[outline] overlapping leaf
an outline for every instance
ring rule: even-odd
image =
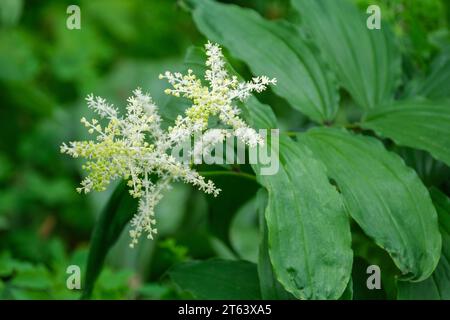
[[[109,250],[116,242],[137,208],[137,202],[128,194],[126,185],[123,181],[115,190],[104,209],[96,225],[92,235],[89,254],[86,269],[82,298],[87,299],[91,296],[96,281],[102,269],[106,257]]]
[[[442,246],[442,251],[440,261],[432,275],[427,279],[421,282],[416,283],[406,282],[398,282],[398,299],[419,300],[425,300],[429,299],[436,300],[450,300],[450,199],[445,195],[436,189],[433,189],[431,193],[436,208],[439,216],[439,223],[443,241]]]
[[[265,214],[267,203],[267,191],[263,189],[258,191],[256,200],[258,208],[258,212],[260,223],[260,241],[258,265],[258,271],[262,298],[270,300],[287,300],[292,298],[292,295],[284,289],[277,279],[273,271],[272,263],[271,263],[269,255],[268,238],[267,233],[268,233]]]
[[[363,128],[371,129],[381,136],[394,140],[397,144],[427,151],[434,157],[450,166],[450,102],[412,101],[401,101],[376,110],[371,113],[362,124]]]
[[[374,239],[376,243],[387,250],[400,270],[404,273],[404,278],[413,281],[419,281],[427,278],[433,271],[440,257],[441,239],[438,228],[436,212],[431,201],[428,191],[413,170],[405,166],[400,157],[387,151],[380,142],[373,138],[352,134],[344,130],[328,128],[317,128],[299,136],[300,143],[305,144],[312,150],[314,154],[324,162],[331,178],[335,180],[341,191],[350,214],[368,235]]]
[[[193,12],[194,19],[198,27],[209,39],[225,46],[233,55],[247,64],[255,75],[265,75],[277,78],[278,84],[273,88],[274,92],[286,99],[293,107],[299,110],[317,122],[322,122],[333,119],[337,109],[337,90],[329,74],[325,69],[317,54],[292,26],[286,23],[276,23],[265,20],[254,11],[231,5],[226,5],[208,0],[196,0]]]
[[[321,51],[326,61],[335,72],[342,86],[348,91],[359,106],[366,110],[372,109],[386,101],[391,100],[400,75],[400,57],[387,26],[383,20],[381,30],[369,30],[362,14],[348,0],[292,0],[292,5],[300,13],[302,20],[301,28],[306,28],[309,32]]]
[[[226,260],[215,259],[206,261],[195,261],[179,264],[173,267],[169,272],[170,278],[184,291],[188,291],[195,299],[236,300],[234,299],[252,300],[261,299],[257,269],[255,264],[244,261],[232,261]]]
[[[265,215],[267,220],[269,252],[275,275],[284,288],[299,298],[308,299],[338,299],[344,291],[349,280],[352,262],[351,239],[348,219],[343,207],[341,198],[335,189],[328,182],[323,165],[313,158],[311,152],[306,148],[299,145],[286,136],[281,136],[279,148],[273,147],[274,152],[280,151],[280,167],[275,175],[261,176],[260,165],[255,165],[254,169],[260,181],[268,190],[268,204]],[[252,98],[242,106],[245,118],[253,127],[269,129],[277,126],[271,108]],[[203,61],[201,50],[191,50],[189,61]]]

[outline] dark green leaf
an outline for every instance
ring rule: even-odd
[[[439,186],[446,181],[450,180],[450,168],[444,163],[433,158],[428,152],[420,150],[410,148],[406,147],[394,146],[393,150],[401,156],[405,161],[406,165],[414,169],[417,173],[426,186]]]
[[[268,142],[273,152],[280,152],[281,163],[278,171],[275,175],[261,176],[261,165],[254,165],[253,168],[260,182],[268,191],[268,206],[265,213],[268,229],[268,244],[271,262],[277,279],[285,289],[298,298],[309,299],[338,299],[342,294],[349,280],[352,260],[352,253],[350,247],[351,238],[348,220],[339,195],[329,183],[326,176],[324,166],[314,159],[310,151],[283,135],[280,139],[280,147],[273,146]],[[260,129],[276,128],[273,113],[269,106],[262,104],[254,98],[246,102],[243,107],[246,120],[254,127]]]
[[[381,143],[373,138],[352,134],[342,129],[321,128],[311,130],[307,133],[299,136],[300,143],[305,144],[324,162],[327,167],[330,177],[335,180],[343,195],[349,212],[366,234],[373,238],[378,245],[387,250],[400,270],[404,273],[404,277],[413,281],[420,281],[427,278],[433,271],[438,261],[440,255],[441,239],[438,228],[436,212],[431,201],[428,191],[413,170],[405,166],[400,157],[393,153],[386,151]]]
[[[276,278],[269,256],[269,252],[266,221],[264,216],[267,203],[267,191],[264,189],[260,189],[257,194],[257,202],[260,219],[260,235],[261,241],[259,251],[258,271],[261,291],[262,298],[269,300],[283,300],[292,299],[293,297],[290,293],[286,291]]]
[[[359,106],[366,110],[371,109],[384,102],[392,99],[400,74],[400,57],[394,44],[388,27],[383,20],[381,30],[369,30],[366,25],[365,17],[347,0],[292,0],[292,5],[300,13],[304,27],[309,31],[313,39],[317,44],[327,62],[335,72],[342,86],[348,91]]]
[[[444,50],[433,62],[431,68],[431,72],[424,80],[418,81],[412,91],[411,95],[421,95],[427,97],[431,99],[438,99],[450,97],[450,50]]]
[[[344,292],[340,298],[339,300],[352,300],[353,298],[353,281],[351,277]]]
[[[324,122],[333,119],[337,110],[338,97],[336,87],[330,78],[330,74],[323,68],[324,64],[319,60],[319,56],[295,29],[287,23],[276,23],[265,20],[255,12],[235,6],[222,4],[208,0],[196,0],[193,12],[194,19],[198,27],[208,38],[221,44],[230,50],[231,54],[246,63],[255,75],[264,75],[277,78],[278,82],[273,88],[274,92],[284,98],[295,108],[299,110],[317,122]]]
[[[450,102],[402,101],[376,110],[370,114],[362,124],[364,128],[373,130],[381,136],[392,139],[397,144],[427,151],[434,157],[450,166]]]
[[[222,190],[219,197],[206,197],[209,205],[209,215],[210,231],[221,240],[230,245],[229,231],[231,222],[238,209],[256,193],[258,185],[256,181],[237,176],[213,176],[215,185]],[[234,199],[231,202],[230,199]]]
[[[432,275],[427,279],[421,282],[415,283],[399,281],[398,284],[398,299],[411,300],[450,300],[450,199],[445,195],[436,189],[432,189],[431,193],[433,201],[438,212],[440,228],[442,236],[442,251],[440,261]]]
[[[343,293],[349,280],[352,260],[351,238],[348,218],[343,206],[341,197],[327,179],[324,165],[313,158],[310,150],[286,137],[280,136],[280,167],[276,175],[259,176],[260,181],[268,189],[268,204],[265,215],[267,221],[269,252],[272,264],[277,278],[287,291],[302,299],[338,299]],[[255,172],[259,175],[259,167]]]
[[[122,182],[115,190],[108,202],[95,226],[92,236],[86,270],[84,288],[82,298],[86,299],[90,298],[96,281],[102,269],[106,256],[110,249],[118,239],[123,230],[137,209],[137,201],[131,197],[127,191],[126,182]]]
[[[172,280],[179,288],[192,294],[196,299],[231,300],[250,300],[261,299],[258,276],[257,272],[256,265],[245,261],[236,261],[213,259],[214,260],[188,262],[176,265],[169,271],[169,275]]]

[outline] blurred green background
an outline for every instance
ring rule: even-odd
[[[159,72],[181,70],[185,50],[192,45],[201,45],[206,41],[196,29],[189,14],[180,1],[134,0],[57,1],[0,0],[0,299],[63,299],[78,298],[79,292],[66,289],[66,267],[72,264],[84,267],[92,228],[111,191],[81,196],[74,191],[81,179],[80,163],[60,154],[59,144],[84,137],[84,129],[79,122],[80,116],[88,114],[83,98],[91,92],[103,96],[120,107],[133,89],[139,86],[150,92],[158,104],[164,102],[162,91],[166,84],[157,79]],[[185,296],[165,280],[164,273],[172,264],[190,258],[231,257],[235,254],[208,233],[204,225],[208,203],[203,195],[184,185],[178,185],[158,207],[160,237],[158,241],[145,241],[135,250],[128,249],[128,237],[125,233],[111,253],[94,292],[94,299],[144,299],[181,298]],[[450,44],[448,31],[449,5],[445,0],[421,0],[383,1],[353,0],[363,9],[374,3],[381,5],[384,18],[392,22],[405,55],[404,64],[411,74],[425,73],[430,60],[439,47]],[[231,235],[233,250],[250,261],[256,261],[258,236],[257,219],[252,201],[238,211],[232,226]],[[296,20],[287,1],[254,1],[236,0],[231,2],[253,8],[268,19],[286,18]],[[269,93],[262,97],[272,105],[285,129],[306,126],[306,118],[286,107],[285,102]],[[67,7],[72,3],[81,7],[81,30],[66,29]],[[233,63],[241,74],[248,76],[248,70],[238,62]]]

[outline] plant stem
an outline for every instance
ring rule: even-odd
[[[205,176],[239,176],[253,181],[257,181],[256,176],[248,173],[243,172],[229,171],[202,171],[204,172],[199,172],[200,175]]]
[[[295,137],[302,131],[283,131],[285,132],[280,132],[280,134],[284,134],[290,137]]]

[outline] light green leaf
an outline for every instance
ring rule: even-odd
[[[403,300],[450,300],[450,199],[445,195],[436,189],[432,189],[431,193],[433,201],[438,213],[441,233],[442,235],[442,251],[440,261],[432,275],[427,279],[421,282],[415,283],[399,281],[398,284],[398,299]]]
[[[300,13],[302,20],[301,29],[306,28],[321,51],[326,61],[335,72],[342,86],[348,91],[359,106],[366,110],[371,109],[384,102],[392,99],[400,74],[400,56],[394,44],[388,27],[383,20],[381,30],[369,30],[366,25],[366,18],[348,0],[291,0],[293,7]]]
[[[226,5],[208,0],[196,0],[193,11],[194,20],[201,32],[213,41],[225,46],[230,51],[232,55],[246,63],[255,75],[264,75],[277,78],[278,82],[273,88],[274,92],[284,98],[295,108],[299,110],[317,122],[325,122],[333,119],[337,110],[338,97],[336,87],[317,54],[295,28],[286,22],[276,23],[265,20],[254,11],[231,5]]]
[[[237,261],[215,259],[204,261],[194,261],[178,264],[169,270],[169,275],[172,280],[179,288],[192,294],[197,299],[230,300],[252,300],[261,299],[257,270],[255,264],[244,261]]]
[[[300,143],[305,144],[326,164],[330,178],[335,180],[343,195],[349,212],[366,234],[373,238],[376,243],[387,250],[400,270],[404,273],[404,278],[413,281],[420,281],[427,278],[433,271],[437,264],[440,255],[441,239],[438,228],[436,212],[431,201],[428,191],[424,186],[414,171],[406,166],[399,156],[386,150],[378,140],[360,135],[352,134],[345,130],[328,128],[317,128],[299,136]]]
[[[362,127],[373,130],[381,136],[392,139],[397,144],[427,151],[434,157],[450,166],[450,102],[412,101],[402,101],[376,110],[370,114],[362,124]]]

